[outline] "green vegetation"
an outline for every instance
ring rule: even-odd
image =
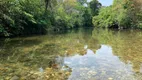
[[[113,5],[106,7],[102,7],[99,12],[99,15],[93,17],[93,24],[97,27],[107,27],[111,28],[110,27],[114,28],[118,27],[119,29],[124,28],[140,28],[142,27],[141,23],[142,25],[142,18],[141,20],[142,14],[142,8],[141,10],[142,5],[142,1],[140,0],[114,0]]]
[[[100,7],[96,7],[97,5],[101,5],[100,4],[97,0],[93,0],[90,4],[85,0],[0,0],[0,36],[13,36],[20,35],[39,34],[43,34],[47,32],[49,30],[53,30],[58,31],[64,29],[68,29],[77,27],[88,26],[92,26],[92,15],[97,14]],[[84,5],[86,4],[87,6]]]
[[[107,7],[100,5],[102,4],[97,1],[99,0],[92,0],[91,2],[87,2],[87,0],[0,0],[0,36],[5,36],[5,37],[22,35],[37,34],[44,34],[48,31],[51,30],[58,31],[62,30],[67,29],[82,27],[90,27],[94,25],[96,27],[116,28],[142,28],[142,8],[141,10],[142,5],[142,1],[140,0],[114,0],[113,4],[111,6],[107,6]]]

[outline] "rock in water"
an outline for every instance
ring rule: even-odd
[[[109,79],[108,77],[108,80],[112,80],[114,79],[110,77]]]
[[[10,79],[11,80],[19,80],[19,77],[17,76],[15,76]]]
[[[88,45],[86,45],[85,44],[84,49],[87,49],[88,47]]]
[[[39,69],[40,72],[44,72],[43,68],[41,66]]]

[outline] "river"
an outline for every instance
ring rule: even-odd
[[[142,80],[142,31],[140,30],[111,30],[105,29],[81,28],[79,29],[67,30],[67,31],[55,33],[50,33],[46,35],[42,35],[26,37],[8,38],[4,39],[0,39],[0,80]]]

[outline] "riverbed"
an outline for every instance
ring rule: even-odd
[[[46,35],[42,35],[25,37],[9,38],[4,39],[0,39],[0,80],[142,80],[142,31],[140,30],[114,30],[104,29],[88,28],[82,29],[84,28],[79,28],[81,29],[76,29],[64,31],[62,32],[50,33]]]

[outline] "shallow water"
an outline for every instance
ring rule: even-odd
[[[55,79],[62,80],[142,80],[142,31],[138,30],[122,30],[120,31],[116,30],[98,29],[86,28],[84,29],[78,29],[70,30],[65,32],[55,33],[40,36],[24,37],[15,38],[9,39],[10,38],[4,39],[0,39],[0,80],[7,79],[7,80],[15,78],[26,80],[57,80]]]

